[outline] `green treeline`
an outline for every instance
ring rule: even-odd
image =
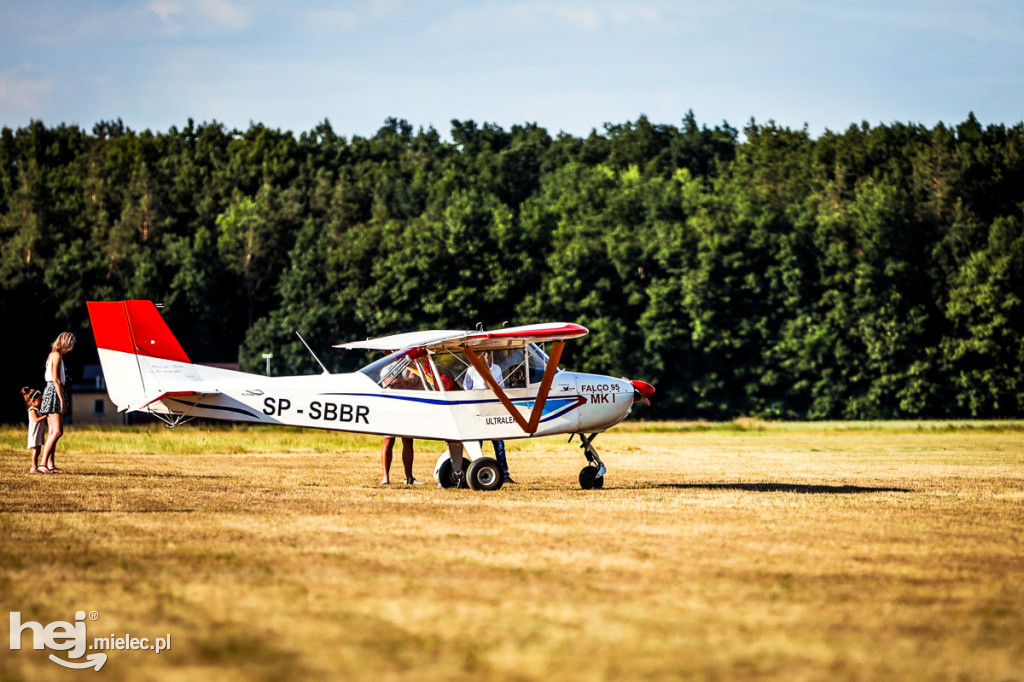
[[[145,297],[164,303],[164,315],[195,361],[241,361],[244,370],[263,371],[262,352],[273,351],[275,374],[319,371],[293,332],[300,331],[332,369],[349,369],[363,359],[328,350],[331,343],[424,328],[466,328],[560,320],[585,324],[592,334],[567,348],[566,367],[647,380],[658,388],[650,417],[861,419],[1018,416],[1024,415],[1024,125],[982,127],[972,115],[958,126],[863,125],[820,136],[752,121],[744,130],[698,125],[691,111],[677,128],[640,119],[579,138],[526,124],[509,129],[453,120],[449,138],[390,118],[372,138],[339,136],[326,121],[300,136],[254,124],[242,132],[213,123],[139,134],[117,121],[98,123],[90,133],[74,126],[3,128],[0,143],[0,306],[4,324],[25,351],[7,383],[39,383],[48,342],[63,328],[80,333],[79,362],[96,361],[84,301]]]

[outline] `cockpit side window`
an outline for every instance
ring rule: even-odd
[[[526,348],[514,348],[509,350],[495,351],[495,361],[502,368],[505,382],[505,387],[510,389],[521,388],[526,388],[527,384],[526,379]]]
[[[470,366],[467,360],[462,353],[454,353],[445,351],[432,354],[431,358],[440,378],[442,385],[446,391],[455,390],[462,390],[465,375]]]

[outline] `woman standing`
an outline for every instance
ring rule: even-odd
[[[69,399],[65,390],[65,373],[63,361],[63,355],[73,349],[76,339],[73,333],[63,331],[53,343],[46,363],[45,376],[46,386],[43,393],[40,413],[47,417],[48,435],[42,451],[42,461],[39,467],[47,469],[51,473],[67,473],[55,466],[55,454],[57,442],[63,434],[63,418],[69,406]]]

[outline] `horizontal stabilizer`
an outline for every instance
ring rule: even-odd
[[[139,405],[129,405],[120,407],[118,411],[135,410],[142,410],[152,404],[167,398],[183,398],[192,397],[197,403],[203,396],[212,396],[221,394],[221,391],[204,382],[189,382],[187,388],[171,389],[162,388],[146,394]]]

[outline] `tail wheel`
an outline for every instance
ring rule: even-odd
[[[462,462],[462,477],[460,481],[455,479],[451,460],[447,458],[441,463],[437,473],[437,479],[442,488],[452,488],[457,487],[464,488],[468,488],[467,477],[467,472],[472,462],[467,458],[463,457]]]
[[[587,465],[581,470],[579,476],[579,482],[582,489],[586,490],[603,488],[604,480],[603,475],[599,475],[599,469],[595,466]]]
[[[494,458],[484,457],[471,462],[465,472],[469,487],[475,490],[483,490],[492,491],[500,489],[503,484],[503,478],[497,462]]]

